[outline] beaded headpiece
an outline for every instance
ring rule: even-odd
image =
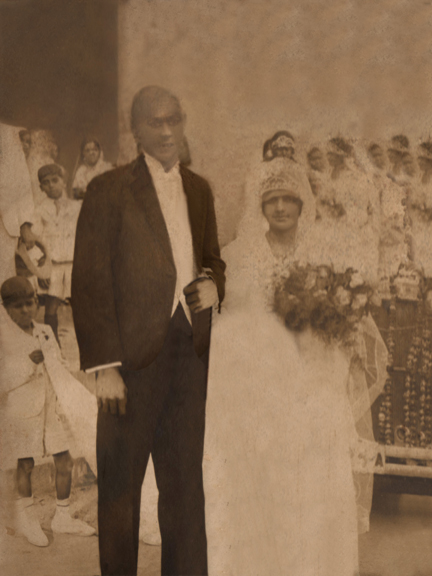
[[[288,178],[287,175],[281,174],[277,175],[271,176],[262,182],[260,189],[260,193],[261,197],[262,197],[269,192],[276,190],[285,190],[289,192],[294,196],[299,197],[298,190],[299,183],[293,178]]]

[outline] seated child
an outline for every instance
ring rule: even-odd
[[[37,303],[33,287],[26,278],[20,276],[7,279],[1,286],[0,293],[7,314],[2,321],[1,373],[0,404],[1,431],[0,438],[1,466],[3,470],[17,466],[16,487],[18,494],[15,513],[17,531],[25,535],[29,542],[38,546],[48,546],[48,540],[35,516],[32,497],[31,474],[34,467],[34,457],[53,455],[56,472],[55,480],[57,499],[56,511],[52,523],[53,533],[65,533],[89,536],[96,532],[93,528],[80,520],[70,517],[69,506],[73,461],[69,452],[68,437],[59,414],[63,412],[55,390],[60,390],[58,378],[62,368],[60,350],[50,327],[33,321],[37,312]]]
[[[67,197],[66,190],[66,178],[64,169],[59,164],[50,164],[39,168],[38,175],[41,190],[46,194],[46,198],[38,205],[37,212],[41,222],[42,230],[41,234],[43,243],[46,247],[52,263],[52,270],[45,302],[45,324],[50,325],[58,341],[58,320],[57,313],[60,303],[71,297],[71,277],[76,228],[80,209],[80,205]]]

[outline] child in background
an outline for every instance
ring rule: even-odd
[[[41,222],[42,230],[41,234],[43,244],[47,247],[52,263],[52,272],[46,297],[44,322],[51,327],[58,342],[58,320],[57,313],[59,305],[71,296],[71,277],[76,228],[80,205],[67,197],[66,192],[66,181],[64,168],[57,164],[50,164],[39,168],[38,177],[41,189],[47,196],[36,209]]]
[[[53,533],[66,533],[87,536],[93,535],[95,531],[91,526],[70,516],[69,507],[73,462],[69,449],[68,437],[59,414],[63,413],[55,389],[59,390],[60,382],[53,379],[61,365],[60,350],[50,327],[34,322],[37,311],[37,304],[34,289],[25,277],[13,277],[4,282],[0,290],[3,305],[11,321],[2,324],[2,335],[0,363],[1,373],[0,404],[1,432],[0,436],[1,462],[2,470],[17,466],[16,485],[18,496],[16,503],[16,528],[35,546],[48,546],[48,540],[34,512],[31,479],[31,474],[34,467],[34,457],[53,455],[56,472],[55,480],[57,499],[56,511],[52,523]]]

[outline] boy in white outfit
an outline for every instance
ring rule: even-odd
[[[51,279],[47,284],[48,291],[46,297],[44,323],[50,325],[58,341],[58,319],[57,314],[58,308],[62,301],[69,299],[71,295],[71,278],[76,229],[80,208],[80,203],[67,198],[65,170],[59,164],[50,164],[39,168],[38,175],[41,190],[48,196],[38,205],[37,212],[42,228],[42,241],[48,250],[52,263]]]
[[[93,535],[95,531],[91,526],[70,516],[69,507],[73,461],[69,452],[68,437],[59,414],[61,410],[50,374],[61,361],[60,350],[50,327],[34,322],[37,311],[37,302],[32,284],[25,277],[12,277],[3,283],[0,290],[3,305],[10,319],[3,326],[1,365],[0,414],[2,431],[0,435],[1,463],[3,470],[17,466],[16,485],[18,496],[15,509],[17,531],[25,535],[29,542],[38,546],[48,546],[48,540],[37,519],[33,507],[31,476],[34,465],[34,457],[53,455],[56,471],[55,481],[57,497],[56,511],[52,523],[53,533],[67,533],[85,536]]]

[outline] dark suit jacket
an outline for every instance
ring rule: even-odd
[[[154,185],[143,156],[139,156],[133,163],[98,176],[89,184],[78,222],[72,278],[72,304],[75,327],[79,346],[82,370],[119,360],[129,370],[143,369],[155,359],[162,347],[171,317],[176,280],[176,272],[169,237]],[[220,256],[213,199],[210,187],[205,180],[181,165],[180,171],[187,200],[196,264],[199,272],[205,270],[216,282],[220,302],[224,297],[225,265]],[[194,343],[198,355],[203,354],[209,346],[211,310],[192,315]]]

